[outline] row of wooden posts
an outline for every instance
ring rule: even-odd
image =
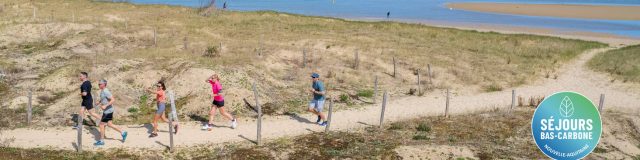
[[[262,118],[263,114],[261,109],[258,91],[256,87],[255,81],[252,86],[254,94],[256,107],[255,107],[257,114],[257,132],[256,143],[260,146],[262,143],[261,138],[262,126]],[[171,111],[169,121],[168,123],[169,127],[170,141],[169,150],[173,151],[174,147],[173,128],[173,124],[174,118],[178,118],[177,117],[175,102],[175,94],[171,91],[169,91],[169,96],[171,104]],[[83,117],[78,115],[77,121],[80,127],[78,127],[77,132],[77,151],[82,153],[82,131]],[[380,116],[379,127],[382,128],[383,127],[384,117],[385,111],[389,96],[386,90],[383,95],[382,105],[381,110]],[[32,120],[32,89],[29,89],[28,95],[27,118],[27,124],[30,125]],[[329,99],[329,104],[327,120],[327,125],[325,128],[325,132],[328,133],[332,122],[333,104],[333,98]],[[449,117],[450,95],[449,89],[446,89],[446,97],[445,106],[444,117]],[[515,98],[516,96],[516,91],[512,89],[512,99],[510,107],[507,113],[511,113],[516,104]],[[603,111],[605,95],[601,93],[598,108],[599,111]],[[376,76],[374,83],[374,96],[373,100],[376,104],[375,98],[378,92],[377,86],[378,80]]]

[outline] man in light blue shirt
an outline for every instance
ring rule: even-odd
[[[105,137],[105,125],[110,127],[121,133],[123,144],[126,139],[127,135],[127,131],[122,131],[119,127],[115,126],[112,122],[113,118],[113,114],[115,110],[112,104],[116,101],[115,100],[108,88],[106,88],[107,84],[106,80],[103,79],[99,81],[100,95],[100,99],[96,104],[96,106],[98,106],[103,110],[103,114],[99,125],[100,129],[100,136],[99,140],[93,145],[97,146],[101,146],[105,145],[104,139]]]
[[[313,94],[313,98],[311,101],[309,105],[308,111],[318,116],[316,123],[320,125],[321,126],[326,126],[327,124],[326,117],[322,112],[325,100],[325,88],[323,82],[319,80],[320,75],[316,73],[312,73],[311,77],[313,82],[311,86],[313,87],[308,90]]]

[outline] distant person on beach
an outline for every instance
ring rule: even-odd
[[[82,83],[80,87],[80,95],[82,99],[81,106],[79,113],[79,117],[77,118],[84,118],[84,113],[87,112],[93,117],[96,119],[100,119],[100,118],[97,114],[93,112],[93,98],[91,93],[92,89],[92,87],[91,83],[88,79],[88,73],[86,72],[81,72],[79,76],[79,78]],[[83,124],[77,124],[76,120],[76,125],[72,128],[77,129],[78,127],[82,127]]]
[[[390,11],[388,11],[387,14],[387,18],[390,18]]]
[[[163,81],[159,81],[156,85],[157,90],[149,89],[146,91],[156,94],[157,107],[157,111],[155,112],[152,123],[153,127],[153,130],[149,137],[152,138],[158,136],[157,132],[158,130],[158,121],[161,120],[165,122],[169,121],[164,114],[166,107],[166,92],[165,94],[166,88],[165,84]],[[174,121],[174,125],[173,123],[175,133],[177,134],[178,130],[178,123]]]
[[[224,102],[223,91],[220,81],[220,79],[218,75],[214,73],[214,74],[209,77],[205,82],[210,84],[212,88],[212,95],[213,99],[209,114],[209,119],[208,123],[203,125],[202,130],[205,130],[212,131],[213,121],[216,113],[216,109],[218,109],[219,110],[221,115],[231,121],[231,128],[234,129],[237,127],[237,120],[232,115],[227,112],[224,106]]]
[[[118,127],[113,124],[112,122],[113,118],[113,114],[115,110],[115,109],[112,104],[116,101],[108,88],[106,88],[107,84],[106,80],[103,79],[99,81],[100,95],[100,100],[95,104],[98,106],[103,110],[103,114],[100,123],[100,136],[99,140],[93,145],[97,146],[101,146],[105,145],[104,139],[105,137],[105,125],[117,131],[121,134],[123,144],[125,141],[127,136],[127,132],[122,130]]]
[[[223,4],[223,10],[226,10],[227,6],[227,2],[225,1]]]
[[[320,75],[316,73],[312,73],[311,77],[312,79],[312,85],[309,91],[313,94],[313,98],[309,104],[309,106],[308,111],[316,115],[317,115],[317,119],[316,123],[321,126],[326,126],[327,124],[326,118],[324,114],[322,113],[323,107],[325,100],[325,88],[323,82],[319,80],[320,76]]]

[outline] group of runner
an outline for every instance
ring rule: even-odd
[[[94,106],[92,94],[91,95],[92,87],[91,82],[89,81],[87,72],[81,72],[78,77],[82,83],[80,87],[80,95],[82,99],[81,107],[77,118],[84,118],[85,111],[94,119],[100,119],[99,127],[100,132],[100,136],[94,144],[96,146],[101,146],[105,145],[104,139],[105,135],[105,127],[107,126],[117,131],[121,134],[123,144],[127,137],[128,133],[112,123],[115,110],[114,104],[115,100],[114,96],[107,87],[107,80],[103,79],[99,80],[100,99],[94,104],[104,111],[101,117],[93,111]],[[222,116],[230,121],[230,127],[234,130],[237,126],[237,119],[232,115],[227,112],[224,106],[224,102],[223,91],[218,74],[213,74],[204,81],[212,86],[212,101],[209,112],[208,122],[202,125],[202,130],[212,131],[213,122],[217,109]],[[311,77],[312,81],[312,85],[309,90],[313,95],[313,99],[310,101],[308,111],[317,116],[317,124],[323,127],[327,125],[326,117],[322,112],[325,100],[325,91],[324,84],[319,80],[320,75],[316,73],[312,73]],[[147,89],[148,92],[155,94],[156,98],[157,109],[153,116],[152,125],[153,129],[148,137],[151,138],[158,136],[158,120],[169,122],[165,115],[166,103],[166,92],[167,87],[163,81],[159,81],[155,86],[155,90],[151,88]],[[177,121],[172,123],[176,135],[178,133],[179,125]],[[83,125],[75,123],[74,128],[75,129]]]

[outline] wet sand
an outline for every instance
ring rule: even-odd
[[[482,12],[486,12],[506,14],[513,14],[535,16],[543,16],[554,17],[573,18],[592,19],[615,20],[640,20],[640,6],[623,6],[601,5],[586,5],[564,4],[528,4],[506,3],[496,3],[472,2],[466,3],[450,3],[445,6],[450,8]]]

